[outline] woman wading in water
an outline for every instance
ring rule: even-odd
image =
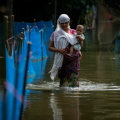
[[[50,72],[51,74],[50,76],[53,81],[58,71],[58,77],[60,80],[60,87],[79,87],[79,82],[78,80],[80,68],[80,62],[82,55],[80,51],[75,51],[74,49],[72,56],[70,56],[66,55],[70,52],[70,46],[76,44],[78,40],[79,41],[82,48],[83,44],[83,37],[82,39],[79,35],[75,36],[74,37],[75,30],[70,28],[69,22],[70,24],[70,19],[68,15],[64,14],[61,14],[58,19],[57,21],[57,25],[56,29],[52,34],[51,38],[50,39],[49,47],[49,51],[55,52],[55,54],[54,63],[52,68]]]

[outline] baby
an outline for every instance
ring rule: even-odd
[[[83,34],[84,32],[84,27],[81,25],[77,25],[76,30],[75,36],[78,35],[83,38],[84,41],[85,37]],[[81,46],[79,41],[77,44],[76,42],[76,44],[71,46],[70,49],[70,53],[66,55],[72,56],[71,55],[73,54],[73,49],[77,51],[80,51],[81,50]]]

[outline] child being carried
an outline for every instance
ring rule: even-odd
[[[76,30],[75,36],[78,35],[82,38],[83,38],[84,41],[85,37],[83,33],[84,33],[84,27],[81,25],[77,25]],[[70,53],[66,54],[70,56],[73,54],[73,50],[80,51],[81,50],[81,46],[79,40],[77,44],[71,46],[70,49]]]

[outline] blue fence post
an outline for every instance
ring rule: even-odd
[[[23,88],[23,95],[22,93],[23,96],[21,105],[20,114],[20,119],[18,120],[22,120],[22,115],[24,103],[25,98],[24,100],[25,96],[25,91],[26,87],[25,89],[26,85],[26,79],[27,75],[28,63],[29,55],[31,42],[28,42],[28,48],[27,53],[27,57],[25,69],[25,74]]]
[[[48,57],[46,51],[45,45],[44,42],[43,33],[43,29],[41,32],[42,45],[42,54],[43,52],[42,56],[43,54],[43,59],[49,58]]]

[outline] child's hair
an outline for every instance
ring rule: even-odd
[[[84,26],[82,25],[78,25],[77,24],[76,29],[79,28],[83,29],[84,31]]]

